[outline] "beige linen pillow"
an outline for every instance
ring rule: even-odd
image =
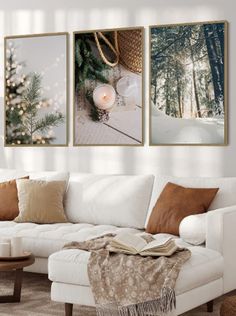
[[[42,224],[47,224],[56,223],[67,222],[67,219],[64,213],[63,203],[63,199],[66,188],[66,181],[55,181],[29,180],[16,180],[17,185],[19,204],[19,215],[15,219],[16,222],[30,222]]]

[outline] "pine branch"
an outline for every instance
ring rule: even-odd
[[[110,67],[104,63],[99,57],[95,56],[92,50],[91,43],[94,42],[94,38],[93,34],[82,34],[76,39],[75,46],[75,86],[77,93],[81,87],[87,79],[92,80],[96,80],[104,83],[108,83],[108,81],[102,73],[104,70]]]
[[[36,73],[32,73],[34,74],[31,74],[31,79],[30,83],[25,92],[23,95],[22,100],[24,102],[29,106],[31,111],[39,102],[40,98],[41,80],[41,75]]]
[[[96,79],[102,82],[103,83],[109,83],[108,79],[100,72],[99,72],[95,70],[93,72],[94,76],[95,74]]]
[[[108,65],[107,65],[100,60],[98,59],[97,59],[92,53],[91,58],[93,62],[94,66],[96,66],[96,70],[98,71],[102,71],[103,70],[108,69]]]
[[[80,49],[81,41],[79,38],[76,42],[75,47],[75,60],[79,68],[80,67],[81,67],[83,60]]]
[[[43,133],[47,132],[51,127],[55,127],[64,122],[65,118],[64,115],[60,112],[56,113],[58,114],[46,114],[45,117],[37,121],[33,130],[33,134],[34,133],[37,131],[39,131]]]
[[[86,93],[86,97],[88,101],[91,105],[91,106],[95,107],[94,100],[93,102],[92,92],[88,90]]]

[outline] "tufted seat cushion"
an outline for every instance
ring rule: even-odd
[[[53,253],[60,250],[67,242],[72,241],[83,241],[89,239],[94,238],[107,233],[116,233],[124,231],[134,232],[138,232],[138,230],[130,228],[119,228],[114,226],[108,225],[96,225],[79,223],[77,224],[68,223],[54,224],[46,224],[22,223],[16,223],[12,221],[0,221],[0,238],[4,237],[21,236],[23,237],[23,247],[25,251],[29,251],[33,253],[37,257],[47,258]]]
[[[223,257],[218,252],[198,246],[193,247],[189,247],[192,254],[191,258],[185,263],[180,272],[176,286],[176,294],[178,295],[186,292],[218,279],[223,276]],[[55,282],[85,286],[89,286],[89,281],[87,271],[87,264],[89,259],[90,253],[85,251],[74,249],[69,249],[67,250],[63,250],[53,254],[49,258],[49,279]]]

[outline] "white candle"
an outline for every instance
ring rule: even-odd
[[[23,254],[22,245],[22,237],[12,237],[11,244],[11,256],[13,257],[17,257],[22,255]]]
[[[7,238],[3,237],[2,239],[1,237],[1,243],[5,243],[9,244],[9,256],[11,256],[11,238]]]
[[[93,99],[94,103],[99,109],[108,110],[112,108],[115,102],[116,98],[116,93],[114,89],[111,85],[105,84],[97,86],[93,92]]]
[[[0,245],[0,257],[9,257],[10,255],[10,245],[9,243],[5,243],[1,242]]]

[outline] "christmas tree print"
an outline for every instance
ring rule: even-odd
[[[16,47],[10,42],[9,42],[6,53],[6,95],[5,99],[6,105],[6,145],[18,145],[51,144],[55,137],[53,137],[51,132],[53,127],[55,127],[64,122],[65,118],[61,112],[57,111],[50,113],[43,114],[42,110],[50,107],[50,101],[41,97],[41,84],[42,78],[38,73],[24,74],[22,70],[26,64],[17,60],[16,51]]]

